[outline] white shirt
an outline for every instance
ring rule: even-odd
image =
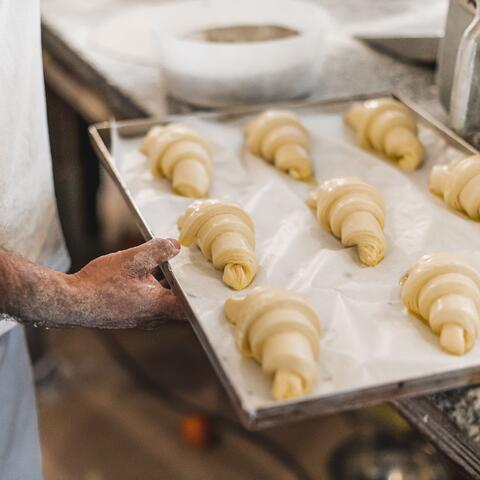
[[[39,0],[0,0],[0,245],[33,260],[59,270],[68,268],[69,261],[62,238],[55,201],[47,125],[41,51]],[[14,322],[0,321],[0,335],[12,327]]]

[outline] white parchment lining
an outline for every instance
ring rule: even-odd
[[[340,110],[333,108],[299,111],[300,118],[310,132],[316,178],[320,181],[339,176],[360,176],[377,187],[384,196],[386,207],[386,234],[388,250],[385,260],[373,269],[359,264],[355,248],[344,249],[339,241],[321,229],[305,201],[312,186],[295,181],[244,150],[243,127],[249,117],[225,122],[189,117],[181,119],[213,143],[215,175],[210,197],[234,200],[248,211],[256,225],[257,253],[260,269],[250,289],[259,285],[286,288],[303,292],[319,314],[323,328],[316,386],[309,398],[315,398],[480,365],[480,343],[465,356],[457,357],[445,353],[427,326],[406,312],[401,302],[399,280],[407,269],[424,254],[448,250],[462,253],[480,272],[480,225],[453,211],[428,191],[428,177],[433,164],[446,163],[459,154],[434,131],[422,124],[420,134],[427,151],[426,163],[415,173],[405,173],[386,161],[357,147],[353,133],[343,125]],[[224,319],[222,308],[226,298],[237,294],[222,283],[222,274],[207,262],[196,247],[182,249],[178,257],[171,262],[172,268],[241,402],[244,409],[251,412],[277,404],[270,394],[271,381],[254,361],[241,356],[234,343],[234,329]],[[171,194],[168,181],[152,178],[146,158],[138,151],[140,140],[113,135],[113,154],[117,167],[147,225],[159,237],[177,237],[176,220],[192,200]]]

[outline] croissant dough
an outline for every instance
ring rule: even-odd
[[[315,191],[311,193],[307,203],[313,208],[316,208],[316,216],[322,227],[341,240],[345,247],[356,245],[358,250],[360,261],[366,265],[373,266],[377,264],[384,258],[386,250],[386,241],[383,233],[384,223],[384,202],[379,192],[372,186],[357,177],[343,177],[326,181]]]
[[[258,269],[257,259],[254,251],[255,247],[254,224],[249,215],[237,205],[226,201],[212,200],[198,200],[191,204],[177,222],[180,233],[179,240],[182,245],[189,246],[196,243],[205,257],[212,262],[215,268],[223,271],[223,280],[226,284],[234,289],[239,290],[246,288],[252,281]]]
[[[170,180],[174,191],[179,194],[187,197],[196,198],[205,197],[208,192],[213,170],[211,156],[211,148],[208,142],[200,135],[184,125],[178,124],[171,124],[167,126],[157,126],[150,129],[142,142],[140,149],[151,161],[151,171],[155,177],[165,177]]]
[[[226,301],[224,309],[227,319],[236,326],[236,344],[241,353],[256,360],[266,373],[273,376],[272,396],[276,399],[285,399],[297,397],[310,391],[317,377],[317,360],[319,355],[320,321],[317,315],[300,294],[285,290],[261,287],[256,287],[245,297],[239,298],[231,297]]]
[[[433,167],[430,178],[430,190],[435,194],[441,196],[450,207],[465,213],[474,220],[480,220],[480,155],[476,155],[465,158],[460,158],[453,161],[448,165],[444,166],[437,166]]]
[[[421,164],[424,154],[423,147],[418,137],[418,131],[415,119],[409,109],[400,102],[387,98],[382,98],[353,104],[347,111],[344,117],[346,123],[356,130],[358,143],[362,148],[375,150],[384,154],[392,160],[396,160],[401,168],[408,171],[416,169]]]
[[[478,335],[480,316],[480,276],[465,260],[451,253],[438,253],[422,257],[407,273],[403,280],[402,300],[408,309],[415,314],[426,320],[434,333],[440,336],[440,344],[443,349],[452,354],[461,355],[471,349]]]
[[[279,170],[287,172],[294,178],[300,180],[308,179],[312,174],[312,164],[309,153],[309,135],[296,116],[291,112],[279,110],[267,110],[256,117],[246,126],[245,131],[248,149],[255,155],[259,155],[267,161],[274,164]]]

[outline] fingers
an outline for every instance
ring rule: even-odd
[[[157,304],[159,320],[167,321],[168,320],[175,321],[181,321],[186,320],[186,316],[180,301],[171,291],[161,287],[158,289]]]
[[[180,246],[177,240],[173,239],[163,239],[157,238],[124,252],[120,252],[121,255],[127,255],[130,260],[126,266],[131,275],[137,276],[137,281],[141,282],[146,290],[141,289],[146,295],[142,303],[144,307],[148,306],[145,312],[148,315],[142,315],[143,319],[139,319],[137,326],[148,329],[155,328],[165,321],[172,321],[185,320],[185,314],[180,303],[174,294],[168,289],[161,285],[154,275],[158,270],[158,265],[169,260],[179,253]]]
[[[174,257],[179,253],[180,249],[180,244],[176,239],[170,238],[166,239],[156,238],[151,240],[143,245],[144,249],[151,255],[154,261],[158,264],[169,260]]]
[[[177,240],[173,239],[165,239],[157,238],[149,241],[142,245],[133,248],[128,251],[133,257],[131,265],[129,265],[135,272],[140,274],[153,272],[157,268],[160,263],[165,262],[176,256],[180,250],[180,246]]]

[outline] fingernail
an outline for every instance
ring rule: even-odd
[[[180,245],[178,241],[178,240],[171,238],[166,239],[173,245],[175,249],[179,250],[180,249]]]

